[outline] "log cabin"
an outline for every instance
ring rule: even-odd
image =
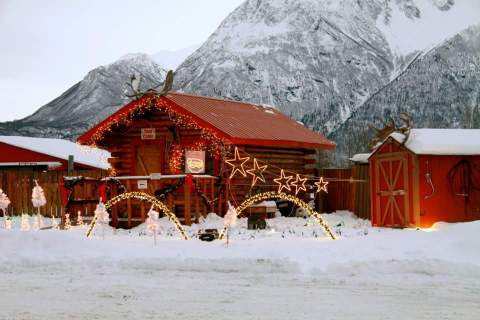
[[[300,190],[292,184],[297,173],[311,181],[317,167],[318,152],[335,149],[335,144],[324,137],[278,111],[275,107],[174,92],[163,95],[148,93],[126,105],[78,138],[79,143],[103,148],[111,152],[110,162],[116,185],[122,185],[124,190],[118,191],[108,188],[109,194],[105,197],[110,198],[123,191],[141,191],[154,195],[168,205],[185,224],[189,224],[212,211],[223,216],[228,201],[239,205],[246,197],[260,192],[277,190],[279,186],[275,180],[284,172],[287,177],[283,191],[298,193],[299,197],[310,198],[310,191],[300,186]],[[131,227],[145,220],[145,204],[127,200],[123,207],[112,208],[113,226]]]

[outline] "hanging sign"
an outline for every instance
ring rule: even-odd
[[[141,131],[141,139],[144,140],[155,140],[156,138],[156,129],[154,128],[142,128]]]
[[[188,173],[198,174],[201,173],[205,173],[205,151],[186,150],[185,153],[185,172]]]

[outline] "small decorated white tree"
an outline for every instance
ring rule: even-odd
[[[102,239],[105,239],[105,231],[106,225],[108,225],[110,221],[110,219],[108,211],[107,211],[105,206],[101,198],[100,201],[96,208],[96,209],[94,213],[96,221],[96,225],[100,226],[102,230]]]
[[[154,241],[155,246],[157,243],[157,236],[160,225],[159,222],[159,212],[155,211],[152,206],[147,214],[148,216],[147,220],[146,221],[146,229],[147,233],[153,233]]]
[[[70,229],[72,225],[71,224],[70,214],[66,213],[65,216],[65,221],[64,228],[65,230],[69,230]]]
[[[55,216],[53,215],[51,216],[52,222],[52,229],[59,229],[59,226]]]
[[[228,210],[224,217],[224,225],[226,229],[226,241],[228,247],[229,241],[229,229],[237,224],[238,219],[238,215],[236,209],[228,202],[229,209]]]
[[[6,223],[7,225],[7,209],[10,204],[10,201],[8,197],[3,191],[4,190],[0,189],[0,209],[3,213],[4,223],[5,228],[7,228]]]
[[[84,224],[84,223],[81,210],[80,209],[77,213],[77,225],[79,226],[83,226]]]
[[[29,215],[27,214],[23,214],[22,212],[21,223],[21,230],[24,231],[29,231],[30,229]]]
[[[37,217],[34,217],[34,229],[38,230],[39,228],[43,227],[43,220],[40,214],[40,208],[45,205],[47,201],[46,200],[44,192],[42,187],[39,185],[37,180],[34,180],[35,184],[35,186],[32,190],[32,203],[35,208],[37,208]],[[35,228],[37,225],[38,222],[38,228]]]

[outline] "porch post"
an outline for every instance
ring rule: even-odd
[[[186,179],[184,180],[186,180],[184,184],[184,221],[186,225],[191,225],[191,189],[189,184]]]

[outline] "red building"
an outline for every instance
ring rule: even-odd
[[[480,130],[466,129],[412,129],[407,140],[403,145],[405,137],[398,133],[393,133],[373,152],[369,159],[371,183],[371,218],[373,226],[406,227],[412,226],[427,227],[438,221],[453,222],[470,221],[480,219]]]
[[[73,156],[74,170],[93,169],[99,169],[106,170],[110,167],[107,160],[111,155],[107,152],[102,150],[81,146],[68,140],[12,136],[0,136],[0,170],[7,170],[11,168],[25,167],[42,170],[67,170],[68,166],[69,156]]]

